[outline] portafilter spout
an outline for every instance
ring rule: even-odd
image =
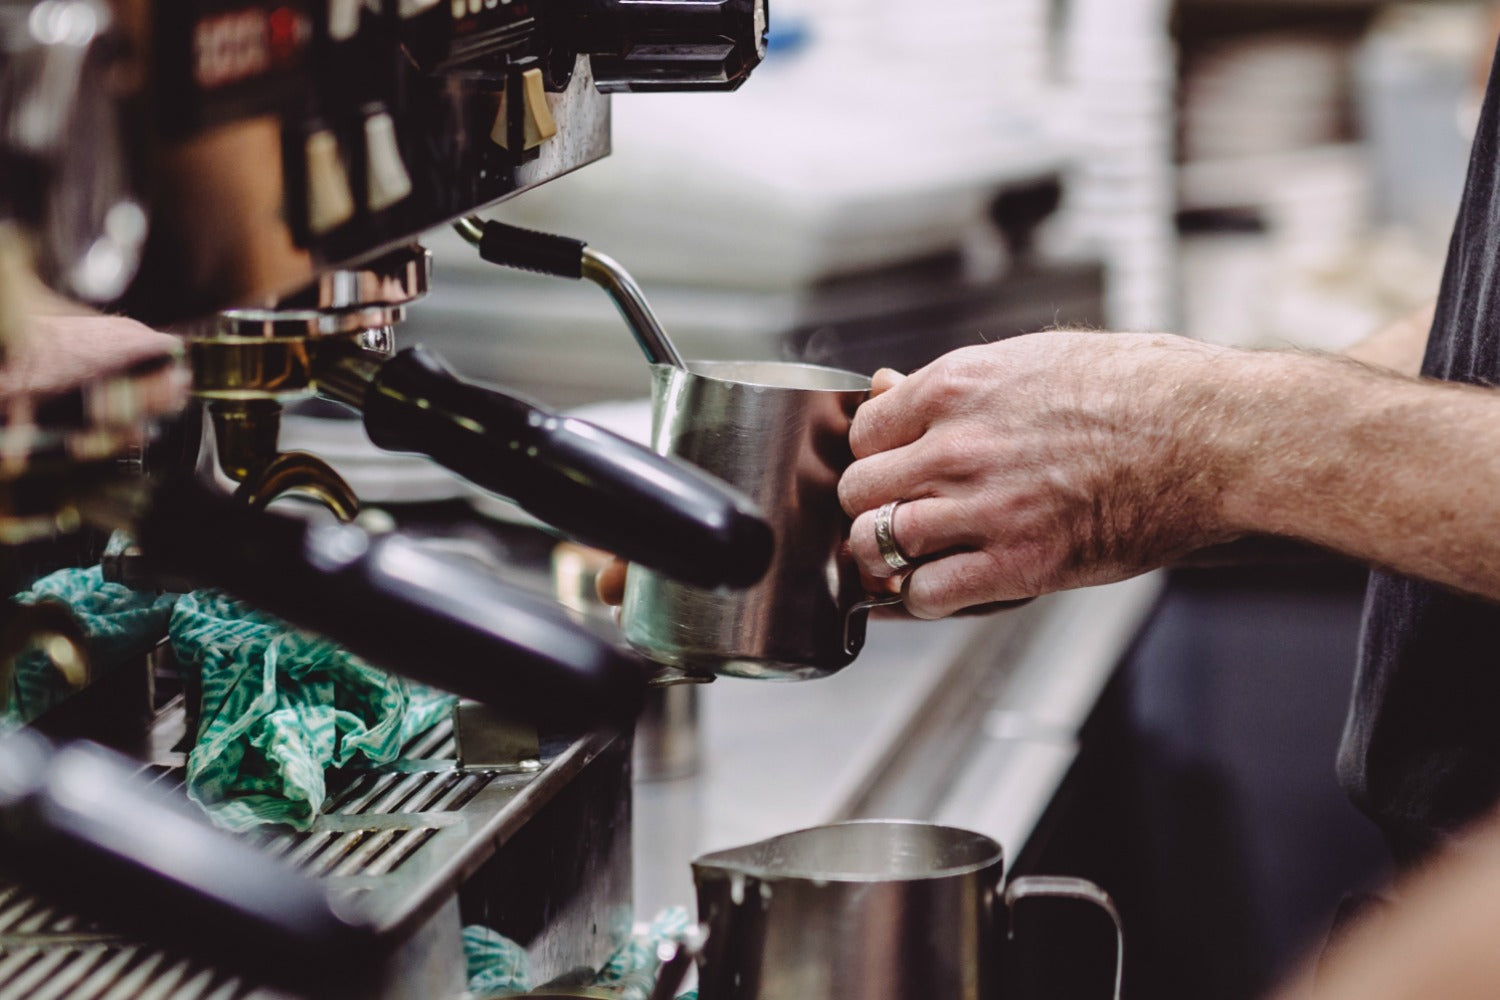
[[[589,280],[604,289],[611,297],[649,362],[686,369],[686,363],[657,319],[638,284],[618,262],[590,247],[583,241],[526,229],[491,220],[468,217],[455,223],[455,230],[478,248],[482,258],[494,264],[559,277]]]
[[[430,254],[418,245],[408,245],[352,268],[325,273],[309,286],[267,308],[228,309],[186,338],[195,396],[208,402],[220,468],[239,485],[236,496],[253,507],[263,507],[285,493],[300,493],[316,499],[343,520],[351,520],[359,510],[358,496],[326,461],[305,452],[281,452],[278,443],[283,402],[309,397],[316,392],[314,362],[320,345],[335,341],[372,355],[388,357],[392,352],[392,327],[404,319],[406,306],[427,294],[431,269]]]

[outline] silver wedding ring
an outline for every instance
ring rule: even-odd
[[[881,506],[876,513],[875,522],[875,535],[880,554],[888,566],[896,572],[902,572],[912,567],[914,563],[901,550],[894,537],[893,528],[894,512],[902,501],[894,501]]]

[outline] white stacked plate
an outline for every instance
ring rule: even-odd
[[[1190,68],[1183,85],[1183,141],[1186,160],[1219,159],[1304,149],[1337,140],[1347,91],[1349,51],[1339,40],[1311,35],[1277,34],[1228,42],[1202,56]]]
[[[1112,326],[1131,329],[1160,329],[1173,325],[1176,193],[1174,179],[1176,56],[1168,30],[1168,6],[1160,0],[1076,0],[1068,14],[1064,61],[1072,91],[1073,126],[1085,154],[1067,193],[1063,226],[1070,237],[1102,251],[1108,263],[1107,319]]]

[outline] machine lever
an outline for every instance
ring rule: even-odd
[[[17,879],[42,893],[47,902],[67,905],[116,931],[204,959],[263,984],[293,989],[298,995],[356,997],[374,984],[386,946],[365,923],[344,915],[324,887],[247,843],[213,829],[180,800],[138,774],[139,765],[84,741],[55,747],[35,731],[22,729],[0,739],[0,858]]]
[[[262,609],[331,638],[378,666],[485,704],[546,731],[575,731],[633,720],[643,702],[647,672],[630,654],[568,619],[555,603],[528,593],[463,560],[436,554],[399,535],[373,537],[351,524],[320,524],[249,508],[191,479],[159,487],[137,531],[142,550],[153,571],[221,588]]]

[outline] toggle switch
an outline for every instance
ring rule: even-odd
[[[519,76],[522,101],[522,150],[534,149],[557,134],[557,127],[546,98],[545,88],[541,70],[536,68],[524,70]],[[491,131],[491,140],[503,148],[509,149],[508,129],[510,105],[509,92],[510,88],[501,94],[499,111]]]
[[[356,36],[359,31],[363,4],[361,0],[328,0],[328,34],[332,41],[339,42],[346,41]]]
[[[387,111],[381,110],[366,116],[364,123],[366,150],[368,207],[372,211],[381,211],[405,199],[412,192],[412,181],[404,165],[393,119]]]
[[[340,152],[337,138],[331,130],[323,129],[310,134],[305,141],[305,155],[307,174],[307,206],[309,230],[315,234],[322,234],[349,220],[354,215],[355,205],[348,177]]]

